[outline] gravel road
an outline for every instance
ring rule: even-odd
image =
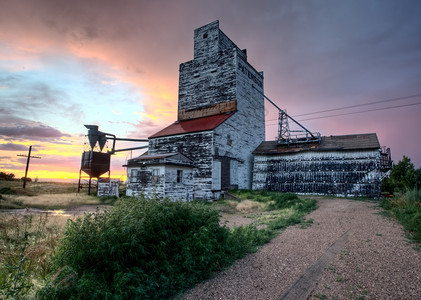
[[[378,214],[382,210],[374,203],[354,201],[343,199],[318,199],[319,208],[306,217],[313,220],[312,226],[302,230],[299,225],[288,228],[254,254],[250,254],[227,269],[217,274],[211,279],[198,285],[184,294],[183,299],[421,299],[421,252],[414,249],[414,245],[405,239],[402,227],[394,221]]]

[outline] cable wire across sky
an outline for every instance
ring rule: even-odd
[[[317,117],[304,119],[298,120],[300,121],[304,121],[320,119],[332,117],[342,116],[347,115],[363,113],[369,112],[376,111],[391,109],[397,108],[410,106],[421,105],[421,102],[417,103],[414,103],[410,104],[393,106],[380,108],[367,110],[361,111],[353,112],[338,114]]]
[[[336,111],[346,109],[359,107],[372,105],[382,103],[394,101],[403,100],[411,98],[421,97],[421,94],[415,94],[413,95],[405,96],[401,97],[388,99],[371,102],[362,104],[358,104],[339,108],[331,109],[320,111],[302,114],[296,115],[293,117],[298,117],[315,114],[321,113],[328,112]]]
[[[365,106],[373,105],[381,103],[385,103],[395,101],[403,100],[413,98],[421,97],[421,93],[400,97],[388,99],[380,100],[372,102],[360,104],[325,110],[320,111],[301,114],[292,116],[295,118],[299,117],[317,114],[336,111]],[[315,117],[304,119],[297,120],[300,122],[319,119],[335,117],[363,113],[383,110],[394,109],[404,107],[420,105],[421,101],[417,103],[412,103],[378,108],[360,111],[336,114],[324,116]],[[268,122],[273,121],[277,121],[277,119],[271,119],[266,121]],[[277,123],[273,124],[266,124],[269,126],[278,125]]]

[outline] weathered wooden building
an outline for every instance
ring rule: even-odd
[[[291,145],[280,144],[276,141],[270,141],[262,142],[254,152],[253,189],[262,189],[270,191],[292,192],[296,193],[344,196],[359,196],[378,197],[381,192],[381,148],[376,134],[363,134],[322,137],[320,143],[316,142]]]
[[[222,190],[235,187],[246,189],[251,189],[253,152],[265,137],[265,125],[263,87],[263,73],[257,71],[248,63],[246,51],[238,48],[219,28],[219,22],[215,21],[194,31],[194,59],[180,65],[179,74],[178,117],[176,122],[149,137],[148,154],[128,161],[128,174],[127,195],[134,195],[142,192],[151,193],[156,191],[159,195],[176,199],[189,199],[193,198],[210,199],[218,198]],[[188,176],[178,181],[176,176],[168,176],[169,168],[163,161],[156,163],[156,157],[169,154],[182,155],[191,161],[188,166],[172,164],[170,168],[182,171]],[[154,175],[163,178],[158,183],[152,179]],[[166,189],[169,184],[172,188]]]
[[[257,71],[248,63],[246,51],[239,48],[219,29],[219,22],[216,21],[194,30],[194,59],[180,65],[179,74],[178,116],[177,121],[149,137],[148,152],[136,158],[129,160],[127,164],[127,195],[137,195],[141,193],[174,199],[190,200],[194,198],[207,199],[218,199],[223,191],[231,188],[250,189],[263,189],[271,191],[293,192],[305,194],[327,194],[347,196],[379,196],[382,171],[380,146],[376,134],[364,134],[324,137],[303,142],[282,144],[277,141],[265,141],[265,125],[263,79],[263,73]]]
[[[130,196],[138,196],[140,192],[150,196],[165,197],[176,199],[181,198],[185,200],[193,200],[193,169],[194,165],[190,159],[179,153],[165,153],[161,154],[146,154],[133,159],[129,161],[128,170],[129,168],[128,178],[126,186],[126,193]]]

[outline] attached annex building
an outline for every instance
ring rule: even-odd
[[[383,172],[381,161],[380,145],[376,134],[362,134],[335,136],[322,137],[320,143],[314,143],[290,145],[280,145],[275,141],[262,142],[254,152],[253,189],[261,189],[272,191],[293,192],[303,194],[336,195],[341,196],[357,196],[378,197],[381,192],[381,179]]]
[[[219,22],[216,21],[194,30],[194,59],[180,65],[179,72],[178,116],[177,121],[149,137],[148,152],[127,162],[127,195],[135,196],[141,193],[174,199],[191,200],[195,198],[212,200],[220,197],[224,190],[235,188],[244,189],[261,189],[310,193],[375,196],[379,194],[380,170],[380,147],[375,134],[367,135],[361,139],[356,136],[345,137],[325,137],[320,144],[312,145],[308,144],[284,149],[275,142],[265,142],[265,121],[263,87],[263,72],[258,71],[248,63],[246,50],[240,50],[219,28]],[[321,181],[334,183],[334,187],[316,185]],[[347,171],[352,171],[350,175],[345,175]],[[368,140],[367,145],[361,140]]]

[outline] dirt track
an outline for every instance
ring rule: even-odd
[[[308,215],[307,219],[314,219],[311,227],[301,230],[299,225],[287,229],[256,253],[252,254],[237,262],[230,268],[218,274],[212,279],[198,285],[183,296],[186,299],[421,299],[421,252],[415,250],[413,245],[406,240],[401,226],[394,221],[381,216],[377,204],[339,199],[322,199],[318,201],[319,209]]]

